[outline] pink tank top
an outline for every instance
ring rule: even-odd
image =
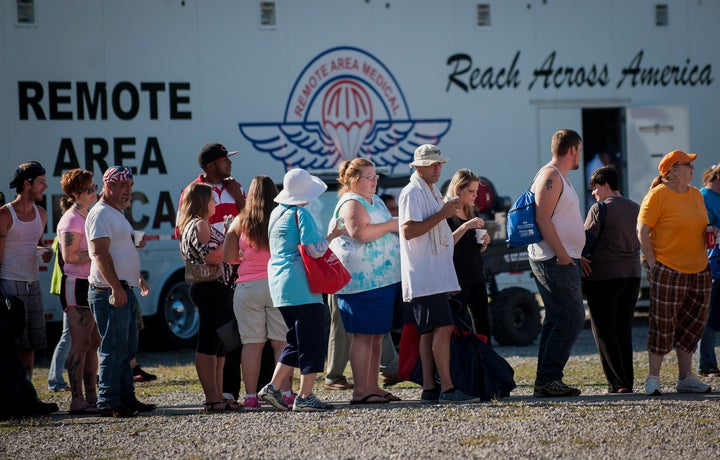
[[[58,223],[57,231],[58,237],[61,242],[64,233],[77,233],[81,235],[77,250],[80,251],[88,251],[88,244],[85,233],[85,217],[78,213],[76,209],[72,207],[65,212]],[[90,269],[90,259],[84,264],[73,264],[65,261],[63,268],[63,273],[71,277],[86,279],[89,277]]]
[[[269,250],[257,250],[250,246],[242,235],[239,241],[239,247],[243,252],[243,261],[238,268],[238,277],[235,283],[239,283],[263,279],[268,277],[267,267],[270,256]]]

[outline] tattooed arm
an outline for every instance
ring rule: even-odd
[[[82,237],[82,234],[78,232],[62,232],[59,236],[59,240],[61,252],[64,261],[67,263],[79,265],[90,263],[90,258],[87,250],[79,250],[80,241]]]
[[[569,265],[574,263],[567,253],[558,235],[555,227],[551,219],[563,188],[562,179],[559,173],[554,168],[546,167],[540,172],[533,185],[533,190],[535,194],[536,204],[536,222],[539,228],[544,241],[546,241],[556,256],[558,265]]]

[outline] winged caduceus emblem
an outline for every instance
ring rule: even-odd
[[[258,151],[266,153],[284,164],[286,170],[291,168],[318,169],[335,168],[343,160],[362,157],[372,160],[376,165],[393,168],[397,165],[411,163],[416,146],[427,143],[438,144],[450,127],[451,119],[412,119],[403,95],[393,76],[384,65],[365,51],[355,48],[342,47],[329,50],[321,54],[308,64],[296,81],[287,103],[283,122],[239,123],[240,132]]]

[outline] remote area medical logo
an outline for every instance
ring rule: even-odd
[[[394,168],[397,164],[406,165],[411,163],[415,147],[427,143],[439,144],[451,125],[451,119],[413,119],[399,85],[389,70],[372,55],[358,48],[339,47],[325,51],[313,59],[305,68],[295,82],[288,99],[283,120],[279,122],[255,123],[239,123],[240,132],[257,150],[270,154],[274,159],[283,162],[286,170],[297,167],[308,169],[335,168],[341,161],[361,157],[371,159],[376,165]]]

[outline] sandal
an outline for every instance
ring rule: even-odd
[[[81,408],[77,409],[71,409],[68,411],[69,415],[81,415],[100,414],[100,410],[92,403],[85,403]]]
[[[221,401],[215,402],[207,402],[203,403],[205,413],[223,412],[227,412],[236,410],[229,402]]]
[[[401,401],[401,398],[389,392],[388,392],[384,394],[380,394],[379,396],[388,400],[389,401]]]
[[[324,388],[331,390],[344,390],[353,389],[354,387],[353,383],[348,382],[346,378],[343,377],[333,382],[325,383]]]
[[[350,399],[350,405],[378,404],[384,404],[389,402],[389,400],[383,397],[376,394],[366,394],[363,398],[359,399]]]
[[[243,408],[243,404],[238,401],[234,399],[224,398],[223,397],[222,402],[229,404],[231,406],[232,410],[239,410]]]

